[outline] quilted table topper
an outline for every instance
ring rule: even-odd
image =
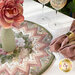
[[[15,34],[16,46],[16,50],[13,52],[7,53],[3,52],[2,46],[0,42],[0,75],[40,75],[47,70],[50,65],[52,64],[55,57],[54,56],[50,51],[50,50],[49,46],[52,38],[51,34],[44,28],[34,23],[27,21],[28,22],[24,21],[26,22],[22,23],[21,27],[17,28],[13,28],[13,30]]]

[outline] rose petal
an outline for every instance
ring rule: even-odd
[[[0,0],[0,10],[4,5],[4,1]]]
[[[5,5],[9,5],[13,6],[15,4],[15,0],[5,0]]]
[[[20,23],[16,22],[15,22],[11,25],[14,27],[18,28],[20,25]]]
[[[18,10],[19,9],[15,7],[14,9],[13,7],[13,15],[16,16],[17,16],[19,12]]]
[[[9,13],[8,11],[5,11],[5,16],[9,18],[13,18],[14,15]]]
[[[18,28],[23,21],[24,21],[24,16],[20,15],[18,16],[14,19],[14,21],[13,26],[17,28]]]
[[[16,3],[20,3],[23,4],[24,0],[16,0]]]
[[[4,5],[4,1],[2,0],[0,0],[0,18],[1,16],[1,12],[2,8]]]
[[[6,29],[11,28],[12,24],[11,26],[11,23],[7,23],[3,18],[0,18],[0,22],[1,26],[2,26]]]
[[[3,9],[0,9],[0,25],[4,27],[5,28],[9,28],[13,26],[11,25],[17,26],[21,24],[24,20],[24,18],[22,14],[23,14],[23,9],[20,3],[24,2],[22,1],[24,0],[2,0],[4,3],[4,4],[1,3],[3,6],[0,7]],[[17,3],[16,4],[16,2],[17,2]],[[2,8],[2,7],[3,7],[4,8]],[[1,0],[0,0],[0,1],[1,1]]]
[[[1,8],[0,10],[0,18],[1,16]]]
[[[23,7],[19,4],[17,4],[17,7],[19,11],[19,13],[23,14]]]
[[[9,23],[13,23],[15,21],[13,19],[9,18],[8,18],[4,16],[5,17],[3,17],[6,22]]]
[[[4,7],[1,13],[1,18],[2,18],[8,23],[12,23],[14,20],[11,18],[5,17],[7,16],[7,12],[4,12],[5,8]]]
[[[24,16],[20,14],[14,18],[14,21],[20,23],[24,21]]]
[[[5,14],[6,17],[9,18],[13,18],[13,17],[18,15],[19,12],[17,8],[15,7],[11,9],[6,9]]]

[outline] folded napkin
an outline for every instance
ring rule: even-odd
[[[75,22],[74,20],[70,29],[70,30],[71,31],[66,34],[60,36],[53,40],[50,44],[50,50],[53,52],[58,52],[65,56],[67,58],[71,58],[69,59],[75,60]]]

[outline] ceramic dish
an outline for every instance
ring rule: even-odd
[[[49,46],[52,38],[52,35],[44,28],[37,24],[27,21],[23,22],[25,23],[22,23],[21,27],[17,28],[13,28],[13,30],[15,34],[15,38],[17,47],[16,48],[14,52],[6,53],[4,51],[4,54],[0,54],[0,75],[40,75],[48,69],[48,66],[49,68],[51,64],[52,64],[55,57],[54,56],[50,51],[50,50]],[[2,48],[1,42],[0,44],[0,51],[4,50]]]

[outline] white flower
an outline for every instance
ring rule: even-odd
[[[19,47],[24,47],[25,45],[25,40],[22,38],[15,38],[16,40],[16,45]]]

